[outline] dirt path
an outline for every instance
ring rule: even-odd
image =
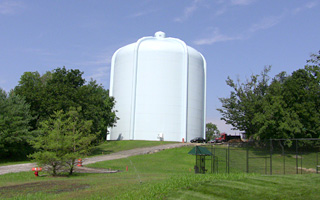
[[[150,147],[140,148],[129,150],[119,152],[106,155],[92,157],[83,159],[83,163],[84,165],[98,162],[103,161],[112,160],[130,157],[130,156],[148,154],[154,153],[158,152],[162,150],[180,147],[185,146],[192,145],[194,144],[186,143],[178,143],[174,144],[169,144],[157,146]],[[13,173],[27,171],[31,171],[32,167],[36,167],[36,163],[28,163],[24,164],[20,164],[4,166],[0,166],[0,175],[9,173]]]

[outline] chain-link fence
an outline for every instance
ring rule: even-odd
[[[267,141],[261,142],[228,143],[222,144],[207,144],[206,148],[212,152],[212,156],[206,156],[206,166],[207,172],[216,173],[221,173],[244,172],[249,173],[274,174],[294,174],[317,173],[318,167],[320,168],[320,139],[272,139]]]

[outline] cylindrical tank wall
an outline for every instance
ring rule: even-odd
[[[132,95],[133,73],[133,63],[134,57],[133,50],[135,45],[131,44],[124,47],[120,49],[113,55],[112,62],[110,81],[110,95],[114,97],[116,102],[115,108],[118,112],[116,114],[118,118],[116,127],[111,128],[110,139],[115,140],[129,139],[131,115],[131,109]]]
[[[112,61],[110,85],[110,94],[115,97],[117,114],[119,118],[116,127],[111,128],[110,139],[115,140],[119,139],[132,140],[159,140],[158,136],[162,135],[164,140],[169,141],[182,141],[182,137],[186,142],[195,137],[204,136],[205,114],[205,61],[201,54],[192,48],[187,46],[180,40],[173,38],[163,38],[164,34],[158,34],[158,37],[148,37],[140,39],[137,43],[128,45],[118,50],[114,55]]]
[[[187,137],[188,141],[196,137],[201,137],[205,138],[205,130],[206,100],[205,102],[206,96],[206,70],[205,66],[206,66],[205,60],[202,55],[192,48],[188,46],[189,62],[188,85],[188,124]],[[199,134],[200,131],[203,134]]]

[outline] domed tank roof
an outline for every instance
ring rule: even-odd
[[[166,38],[166,33],[162,32],[163,31],[159,31],[154,34],[154,36],[149,36],[140,38],[137,42],[129,44],[119,49],[115,52],[114,56],[121,51],[121,53],[129,52],[139,48],[139,51],[149,50],[164,51],[169,51],[173,52],[176,51],[180,51],[181,47],[183,47],[185,52],[192,55],[193,56],[198,56],[203,57],[201,53],[195,49],[189,46],[183,41],[177,38],[167,37]]]

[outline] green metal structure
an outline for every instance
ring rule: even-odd
[[[212,156],[212,154],[207,148],[199,146],[195,146],[192,150],[187,153],[191,155],[196,155],[196,165],[194,166],[195,172],[196,173],[200,173],[204,174],[207,170],[205,167],[205,157],[208,156]],[[212,163],[212,160],[211,161]]]

